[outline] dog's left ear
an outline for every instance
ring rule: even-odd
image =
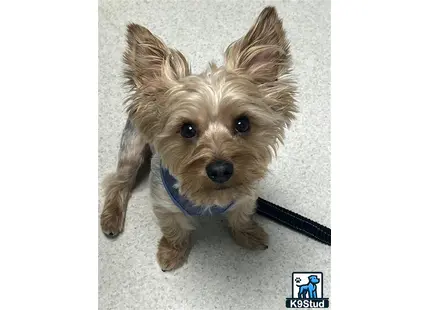
[[[285,31],[274,7],[266,7],[260,14],[255,23],[244,37],[233,43],[227,48],[225,55],[225,66],[228,71],[247,76],[251,78],[258,86],[264,97],[265,101],[280,118],[288,125],[295,118],[294,113],[298,111],[295,102],[296,86],[288,74],[292,68],[291,58],[289,48],[289,43],[285,35]]]
[[[260,83],[275,81],[280,76],[286,73],[290,70],[291,64],[289,48],[289,44],[285,36],[281,20],[280,20],[274,7],[266,7],[260,14],[254,24],[245,36],[237,41],[232,43],[226,50],[226,68],[241,73],[247,74],[255,80]]]

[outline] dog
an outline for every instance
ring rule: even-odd
[[[284,137],[285,127],[290,125],[298,111],[296,103],[296,84],[292,76],[292,62],[289,43],[275,7],[266,7],[246,34],[228,47],[225,52],[225,63],[219,67],[211,62],[207,70],[199,75],[192,74],[185,56],[177,50],[168,47],[145,27],[135,24],[127,25],[127,47],[123,55],[126,83],[131,90],[126,102],[128,118],[122,134],[117,169],[105,182],[105,199],[100,221],[102,231],[109,236],[115,236],[123,231],[127,204],[141,170],[150,170],[149,178],[152,206],[162,233],[157,252],[157,261],[163,271],[176,269],[183,264],[190,249],[190,236],[195,227],[195,216],[223,213],[227,216],[230,232],[236,243],[250,249],[266,249],[268,245],[268,235],[253,218],[256,208],[257,184],[266,174],[270,163]]]
[[[317,298],[316,283],[317,285],[320,281],[319,279],[316,275],[312,275],[308,277],[309,281],[308,284],[302,285],[296,285],[299,287],[299,291],[298,298],[306,298],[307,295],[309,299],[310,298]]]

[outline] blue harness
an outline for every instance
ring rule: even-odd
[[[171,175],[167,169],[161,165],[161,177],[165,188],[170,197],[174,203],[185,215],[190,216],[200,216],[218,214],[222,214],[226,212],[230,207],[234,205],[234,202],[232,202],[226,206],[222,206],[214,205],[209,208],[204,207],[200,206],[196,206],[190,201],[179,193],[177,186],[177,180]]]

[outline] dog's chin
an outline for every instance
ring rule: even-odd
[[[218,185],[216,186],[215,186],[214,190],[216,191],[220,191],[227,190],[232,188],[231,186],[223,185]]]
[[[228,186],[223,185],[225,186],[217,186],[213,188],[207,190],[207,197],[210,199],[206,201],[206,204],[225,205],[230,203],[236,199],[237,199],[238,193],[236,187]]]
[[[200,187],[198,191],[188,194],[187,196],[190,200],[199,205],[225,205],[229,204],[234,201],[246,194],[249,189],[242,184],[228,185],[230,184],[214,184],[204,187]]]

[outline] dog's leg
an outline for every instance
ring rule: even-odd
[[[306,284],[303,288],[302,294],[302,298],[308,298],[309,295],[308,290],[308,288]]]
[[[256,197],[250,197],[238,201],[232,210],[228,211],[227,216],[232,235],[236,243],[246,248],[253,249],[268,249],[268,235],[261,226],[252,219],[256,208]]]
[[[315,287],[314,285],[312,293],[313,297],[314,298],[318,298],[317,295],[316,285]]]
[[[163,271],[176,269],[181,266],[185,261],[191,246],[191,231],[195,229],[190,219],[181,212],[172,212],[165,208],[154,206],[154,212],[159,221],[159,225],[163,234],[158,246],[157,259],[160,266]]]
[[[144,168],[143,164],[147,165],[150,160],[151,155],[151,151],[149,146],[133,125],[128,119],[123,131],[121,141],[117,169],[115,173],[105,179],[105,201],[100,220],[103,233],[111,236],[115,236],[123,230],[126,208],[131,192],[134,188],[139,170]]]
[[[303,290],[301,288],[299,291],[298,298],[304,298]]]

